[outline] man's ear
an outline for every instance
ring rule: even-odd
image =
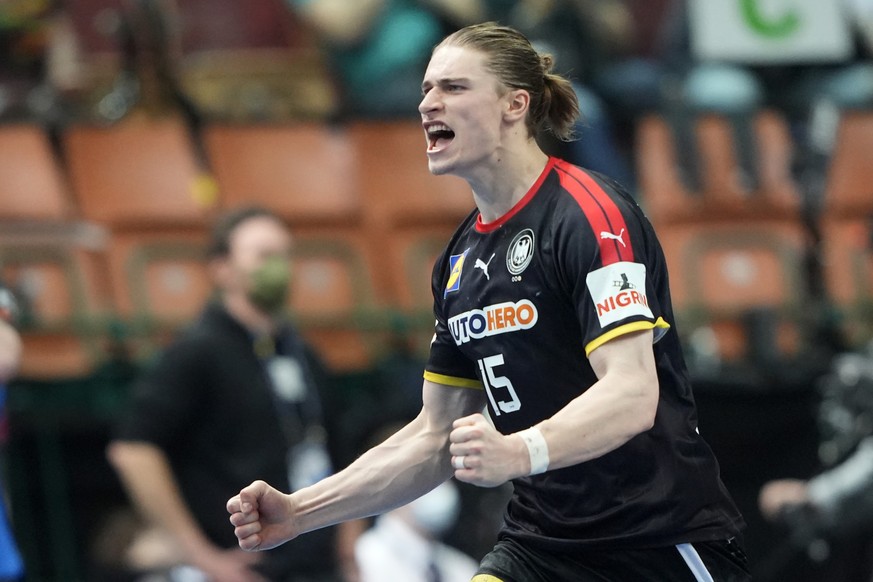
[[[523,89],[512,89],[506,94],[507,102],[507,106],[503,117],[509,122],[515,122],[524,120],[528,112],[530,104],[530,95],[528,91]]]

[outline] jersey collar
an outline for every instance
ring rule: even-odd
[[[533,198],[550,172],[556,162],[555,158],[550,156],[541,174],[522,199],[521,199],[507,212],[502,216],[496,220],[488,223],[482,221],[481,213],[477,215],[475,227],[476,231],[484,234],[493,232],[502,226],[526,206]]]

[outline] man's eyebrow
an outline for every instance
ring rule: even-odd
[[[441,78],[434,82],[428,81],[424,81],[422,84],[422,88],[424,88],[439,85],[445,86],[446,85],[469,82],[468,78],[458,77],[454,77],[450,78]]]

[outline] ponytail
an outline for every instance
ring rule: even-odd
[[[574,129],[576,123],[580,116],[580,109],[577,96],[572,84],[567,78],[551,72],[553,61],[551,55],[541,55],[544,73],[542,101],[541,107],[543,114],[540,123],[561,141],[570,141],[576,137]]]

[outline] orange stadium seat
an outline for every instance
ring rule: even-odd
[[[359,249],[361,241],[339,236],[299,236],[295,237],[293,267],[294,281],[288,305],[303,334],[312,342],[332,370],[365,369],[379,353],[380,312],[376,307],[367,259]],[[109,253],[111,272],[124,274],[113,278],[113,294],[122,313],[135,333],[131,344],[138,358],[148,357],[153,350],[165,344],[178,329],[191,321],[200,311],[210,296],[212,285],[203,251],[204,238],[197,232],[176,231],[149,236],[145,233],[119,234]]]
[[[837,310],[840,317],[839,325],[850,345],[857,346],[868,340],[873,339],[873,217],[855,219],[827,220],[822,228],[824,255],[823,259],[825,280],[828,297]]]
[[[358,156],[344,129],[310,123],[277,126],[213,125],[205,129],[205,143],[220,188],[223,205],[229,208],[255,203],[268,207],[283,217],[290,224],[295,242],[295,280],[290,307],[304,335],[317,349],[331,369],[345,371],[366,369],[380,355],[384,344],[386,293],[392,274],[383,253],[374,241],[381,234],[378,229],[366,228],[358,171]]]
[[[300,123],[291,125],[215,125],[205,128],[204,139],[221,193],[224,206],[229,208],[254,203],[270,208],[285,218],[291,226],[336,225],[357,224],[361,219],[361,200],[358,181],[357,158],[343,129],[317,123]]]
[[[98,335],[108,310],[105,282],[99,264],[101,250],[99,241],[95,244],[95,230],[74,221],[76,215],[66,177],[43,128],[35,125],[19,124],[0,127],[0,274],[0,278],[15,291],[24,306],[24,318],[21,331],[25,349],[20,375],[25,378],[46,379],[87,375],[105,356]]]
[[[217,204],[215,189],[198,160],[182,119],[172,118],[134,118],[110,127],[78,125],[68,129],[64,138],[64,148],[74,191],[83,217],[114,229],[139,229],[151,227],[188,226],[204,226]]]
[[[764,221],[750,224],[741,221],[671,226],[660,230],[659,235],[668,264],[674,310],[682,333],[687,339],[699,328],[713,329],[720,358],[725,361],[740,363],[756,356],[751,349],[762,347],[777,356],[794,357],[803,350],[806,332],[802,315],[806,286],[803,271],[806,235],[800,226],[780,221]],[[766,333],[772,334],[772,340],[752,337],[751,326],[756,318],[767,317]]]
[[[437,246],[446,244],[450,235],[463,219],[476,208],[472,193],[466,181],[454,176],[433,176],[428,169],[425,136],[417,120],[381,121],[356,122],[350,125],[349,132],[358,159],[365,210],[365,220],[370,231],[371,243],[383,259],[382,269],[378,282],[385,297],[413,322],[422,321],[422,313],[430,313],[430,274]]]
[[[110,303],[104,275],[99,234],[69,229],[65,231],[34,231],[33,227],[27,226],[28,232],[17,232],[7,226],[0,235],[0,278],[15,291],[22,304],[22,336],[24,348],[20,377],[31,379],[44,379],[80,377],[89,374],[107,355],[107,345],[102,340],[110,310]]]
[[[56,159],[47,135],[41,126],[21,124],[0,126],[0,220],[64,221],[71,218],[72,210],[66,177]]]
[[[751,177],[744,174],[738,161],[737,148],[729,121],[724,117],[709,115],[693,120],[695,151],[690,154],[677,151],[673,129],[664,117],[650,116],[641,121],[637,134],[637,163],[644,206],[656,227],[665,222],[676,221],[736,218],[797,218],[801,198],[791,177],[792,142],[785,121],[774,112],[762,111],[755,116],[753,124],[756,151],[757,188],[750,188]],[[680,170],[683,155],[695,155],[699,161],[701,180],[700,191],[691,191],[683,181]]]
[[[398,255],[391,262],[402,267],[394,278],[396,290],[397,305],[413,312],[424,312],[429,314],[432,312],[433,300],[431,285],[433,268],[436,260],[447,245],[454,229],[446,227],[413,228],[398,234],[390,251]]]
[[[638,164],[643,204],[662,243],[670,271],[672,298],[680,332],[693,350],[701,331],[709,334],[722,361],[743,365],[776,358],[785,360],[795,357],[807,348],[808,324],[800,307],[809,287],[804,266],[810,240],[800,214],[801,197],[790,172],[793,146],[785,121],[772,111],[761,111],[755,115],[751,126],[753,141],[749,164],[757,175],[748,176],[740,160],[741,154],[734,127],[727,118],[708,114],[692,120],[693,136],[692,151],[680,150],[676,129],[664,118],[652,115],[642,121],[637,132]],[[680,168],[691,158],[698,162],[699,187],[692,191]]]
[[[840,327],[850,344],[857,346],[873,337],[873,164],[870,153],[873,149],[873,112],[845,112],[840,120],[826,186],[822,224],[823,270],[828,296],[840,316]]]
[[[362,250],[362,241],[354,237],[338,235],[298,235],[295,240],[292,270],[294,277],[289,307],[303,334],[312,342],[331,369],[345,371],[366,368],[378,355],[381,324],[371,281],[368,259]],[[148,357],[154,350],[165,344],[178,329],[191,321],[200,311],[210,295],[212,286],[204,253],[204,236],[196,231],[175,230],[151,235],[143,233],[118,234],[109,255],[111,272],[123,275],[113,278],[113,294],[120,310],[135,332],[131,346],[138,358]]]
[[[121,233],[114,235],[112,246],[108,253],[113,295],[119,312],[122,316],[144,322],[150,321],[163,327],[175,327],[188,321],[199,311],[209,294],[210,285],[204,256],[205,234],[198,231],[175,230],[156,233]]]
[[[829,168],[829,175],[825,196],[825,213],[828,218],[837,217],[849,217],[856,218],[860,215],[868,216],[873,215],[873,161],[870,156],[873,151],[873,112],[850,112],[842,114],[836,139],[836,145]]]
[[[209,296],[211,284],[204,258],[204,231],[179,229],[156,232],[131,231],[114,233],[107,254],[112,296],[119,316],[125,327],[130,350],[137,359],[147,358],[154,350],[161,347],[182,327],[189,323],[198,315]]]
[[[128,323],[130,340],[136,353],[146,353],[198,313],[207,289],[200,251],[208,224],[217,207],[216,187],[196,155],[184,122],[175,118],[135,118],[110,127],[76,125],[65,132],[64,145],[72,186],[83,218],[104,226],[109,230],[107,269],[113,301],[123,322]]]
[[[410,228],[396,233],[387,252],[392,254],[391,264],[395,265],[392,280],[395,305],[407,316],[407,331],[411,345],[419,355],[426,356],[433,333],[434,318],[433,311],[432,274],[435,262],[446,246],[455,227],[443,226]]]
[[[380,261],[370,254],[365,236],[350,232],[334,233],[302,234],[298,232],[295,236],[292,292],[289,302],[289,307],[303,334],[316,348],[330,369],[337,371],[365,370],[382,355],[386,340],[387,324],[385,305],[378,298],[373,279],[385,273]]]
[[[136,360],[148,359],[155,350],[166,344],[178,330],[191,322],[200,312],[211,291],[211,283],[204,257],[205,233],[198,229],[170,229],[150,232],[136,231],[114,233],[107,253],[112,297],[120,320],[124,327],[127,349]]]
[[[349,125],[349,135],[359,162],[362,193],[367,210],[380,225],[456,225],[475,208],[471,191],[465,180],[452,176],[433,176],[428,169],[426,153],[426,142],[420,122],[411,120],[384,122],[357,122]]]

